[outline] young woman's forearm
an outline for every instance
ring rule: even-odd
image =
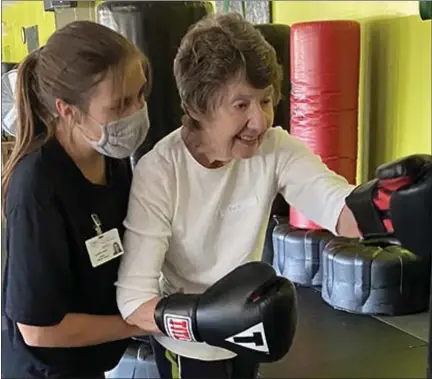
[[[135,336],[147,334],[146,332],[126,322],[119,316],[105,316],[71,313],[66,315],[58,325],[46,327],[39,327],[24,325],[19,325],[20,330],[26,343],[31,346],[46,347],[77,347],[94,345],[129,338]]]

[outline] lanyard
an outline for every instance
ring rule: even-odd
[[[92,219],[94,224],[94,228],[97,234],[98,235],[99,235],[103,234],[102,227],[101,229],[102,224],[100,220],[98,215],[94,213],[90,215]]]

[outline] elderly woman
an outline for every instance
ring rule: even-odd
[[[308,217],[334,233],[352,236],[359,235],[354,217],[345,205],[345,198],[354,189],[344,178],[331,171],[305,146],[280,127],[272,127],[275,107],[279,101],[282,72],[273,49],[253,26],[236,14],[209,16],[196,24],[183,39],[174,63],[174,71],[184,111],[183,125],[158,143],[136,166],[131,192],[124,244],[125,252],[118,277],[118,304],[124,318],[144,330],[154,332],[156,358],[161,377],[251,378],[256,376],[258,364],[228,350],[202,343],[177,340],[160,333],[154,319],[155,308],[161,296],[178,292],[201,293],[236,267],[250,261],[260,260],[272,202],[278,193]]]

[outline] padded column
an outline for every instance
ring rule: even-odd
[[[281,100],[275,109],[274,126],[280,126],[289,131],[290,129],[290,101],[289,99],[291,87],[289,63],[290,63],[290,52],[289,48],[290,38],[290,26],[281,24],[257,24],[255,26],[261,33],[266,40],[275,50],[278,62],[283,67],[283,79],[281,87]],[[277,224],[276,217],[287,217],[289,214],[289,206],[279,193],[272,204],[271,215],[268,226],[262,257],[264,262],[272,264],[274,253],[272,234],[274,229]]]
[[[280,126],[289,131],[290,129],[290,93],[291,89],[290,70],[290,28],[288,25],[278,24],[258,24],[254,26],[259,30],[266,40],[275,50],[279,64],[283,67],[283,79],[281,89],[282,98],[275,110],[274,125],[276,126]]]
[[[355,183],[357,158],[357,128],[360,45],[360,24],[352,21],[325,21],[294,24],[291,28],[290,39],[290,63],[291,81],[290,114],[291,133],[306,144],[311,150],[321,158],[328,168],[343,176],[351,183]],[[290,207],[289,224],[279,225],[273,231],[274,258],[273,265],[280,274],[298,284],[308,286],[320,286],[322,282],[321,260],[323,251],[327,243],[333,239],[334,235],[308,219],[291,203]]]
[[[294,24],[291,29],[291,79],[292,83],[291,98],[291,133],[301,140],[315,153],[320,156],[325,164],[332,170],[343,176],[351,183],[355,183],[356,177],[357,144],[360,41],[360,24],[354,21],[325,21]],[[309,220],[298,210],[291,206],[290,213],[290,222],[293,227],[305,229],[321,229],[316,224]]]

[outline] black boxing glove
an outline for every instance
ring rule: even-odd
[[[366,237],[393,235],[401,242],[404,247],[421,256],[431,256],[432,245],[432,156],[416,154],[379,166],[376,172],[376,179],[356,187],[352,193],[346,198],[346,203],[356,219],[361,234]]]
[[[160,300],[155,311],[155,321],[160,330],[173,339],[192,342],[202,342],[229,350],[240,355],[247,356],[258,362],[272,362],[280,359],[287,354],[292,344],[296,328],[297,318],[295,287],[289,280],[276,276],[274,269],[270,265],[260,262],[251,262],[237,268],[218,281],[201,295],[189,294],[172,294]]]

